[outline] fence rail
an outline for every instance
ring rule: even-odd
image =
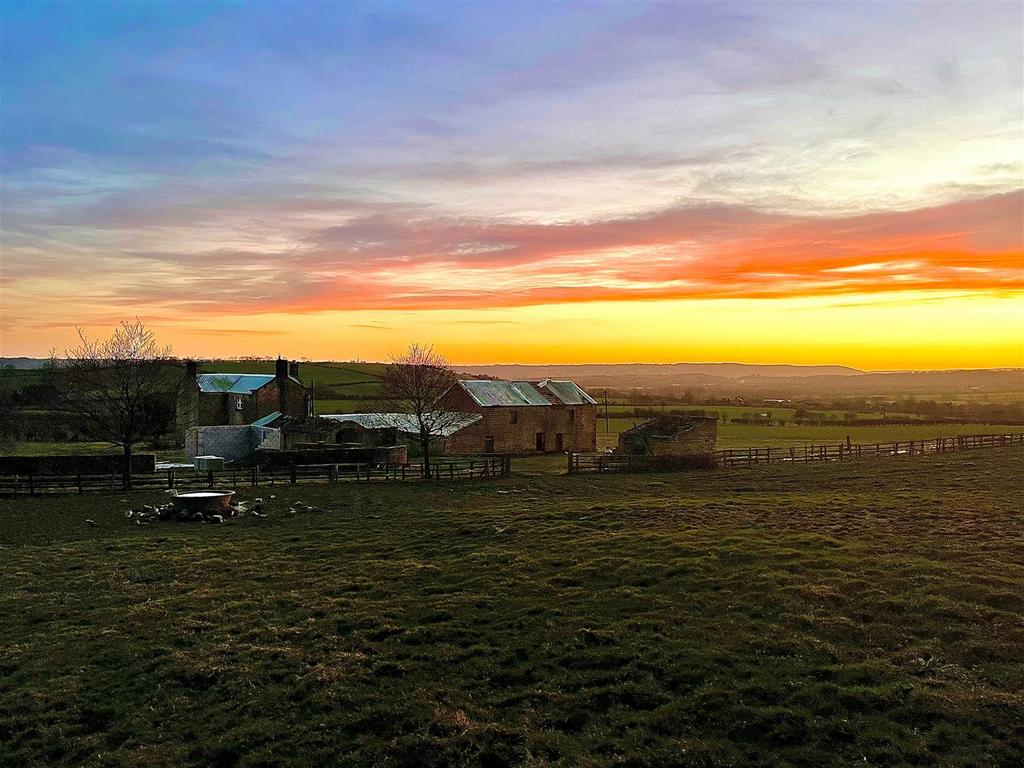
[[[954,452],[973,449],[1024,445],[1024,433],[971,435],[866,444],[846,442],[829,444],[766,448],[726,449],[715,451],[710,456],[715,465],[723,467],[747,467],[758,464],[781,463],[802,463],[862,458],[906,456]],[[651,457],[609,454],[591,454],[569,453],[568,458],[568,474],[591,472],[638,471],[657,468]]]
[[[132,490],[185,490],[218,487],[265,486],[299,483],[386,482],[419,481],[425,479],[423,463],[392,464],[341,463],[331,464],[300,465],[268,471],[252,468],[227,468],[220,470],[203,471],[176,469],[159,470],[153,473],[136,474],[132,476]],[[10,496],[97,492],[115,493],[126,490],[125,478],[121,473],[60,475],[49,474],[0,476],[0,496]],[[448,481],[505,477],[510,473],[510,456],[495,455],[468,459],[431,461],[429,480]]]

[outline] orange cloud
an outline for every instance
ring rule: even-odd
[[[425,208],[365,207],[347,212],[342,224],[306,226],[278,239],[292,245],[272,250],[245,249],[130,251],[62,262],[59,277],[41,277],[38,271],[47,262],[39,253],[11,254],[5,265],[7,295],[15,299],[35,280],[37,294],[66,302],[69,322],[90,322],[95,318],[137,314],[142,306],[153,316],[247,316],[272,312],[300,314],[331,310],[390,310],[493,308],[586,302],[689,298],[780,298],[932,291],[963,291],[998,296],[1024,289],[1024,191],[921,209],[836,217],[797,216],[726,205],[687,206],[629,218],[561,223],[529,223],[430,216]]]
[[[874,293],[925,289],[1002,293],[1024,288],[1024,192],[910,211],[877,213],[841,218],[797,217],[728,206],[700,206],[670,210],[652,216],[606,221],[546,225],[421,219],[407,221],[379,214],[315,233],[314,247],[296,258],[304,273],[302,285],[275,298],[274,309],[301,313],[331,309],[454,308],[511,306],[570,302],[695,297],[708,298],[795,297],[852,293]]]

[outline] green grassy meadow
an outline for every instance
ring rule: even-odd
[[[790,424],[769,426],[718,421],[717,446],[722,449],[756,447],[783,447],[792,445],[836,443],[844,441],[848,435],[853,443],[875,443],[977,434],[1018,433],[1024,430],[1020,425],[972,424],[856,426],[852,425],[822,426]],[[647,419],[642,418],[611,418],[608,423],[611,431],[605,432],[605,419],[598,418],[598,447],[603,448],[617,445],[618,434]]]
[[[653,475],[512,478],[455,485],[289,486],[256,489],[267,501],[269,518],[243,518],[224,525],[129,525],[123,511],[163,494],[4,500],[0,506],[0,763],[6,766],[874,766],[1012,766],[1024,763],[1024,529],[1018,494],[1024,452],[1016,448],[899,459]],[[288,514],[294,500],[318,505],[320,512]]]

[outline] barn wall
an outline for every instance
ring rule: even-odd
[[[445,450],[450,456],[485,453],[488,437],[494,437],[494,452],[521,455],[537,453],[537,433],[544,432],[544,452],[579,451],[596,451],[596,407],[570,406],[551,406],[488,407],[477,410],[483,416],[482,420],[449,437],[445,442]],[[562,446],[558,446],[558,434],[562,434]]]

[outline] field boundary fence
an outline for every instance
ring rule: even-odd
[[[346,463],[298,465],[269,471],[254,467],[242,467],[203,471],[179,468],[161,469],[151,473],[135,473],[132,477],[132,491],[149,490],[191,490],[217,487],[270,486],[303,483],[377,482],[458,481],[507,477],[511,470],[510,456],[505,455],[490,455],[473,458],[431,461],[429,479],[421,462],[400,464]],[[0,497],[33,496],[50,494],[99,492],[116,493],[127,491],[124,474],[115,472],[106,474],[49,474],[0,476]]]
[[[1024,444],[1024,433],[969,435],[865,444],[846,442],[812,445],[717,450],[710,454],[710,464],[721,467],[746,467],[762,464],[781,464],[838,461],[850,459],[891,457],[946,453],[983,448],[998,448]],[[626,471],[646,471],[671,468],[664,462],[659,463],[658,457],[593,453],[569,453],[567,463],[568,474]],[[681,461],[679,466],[686,466],[686,461]]]

